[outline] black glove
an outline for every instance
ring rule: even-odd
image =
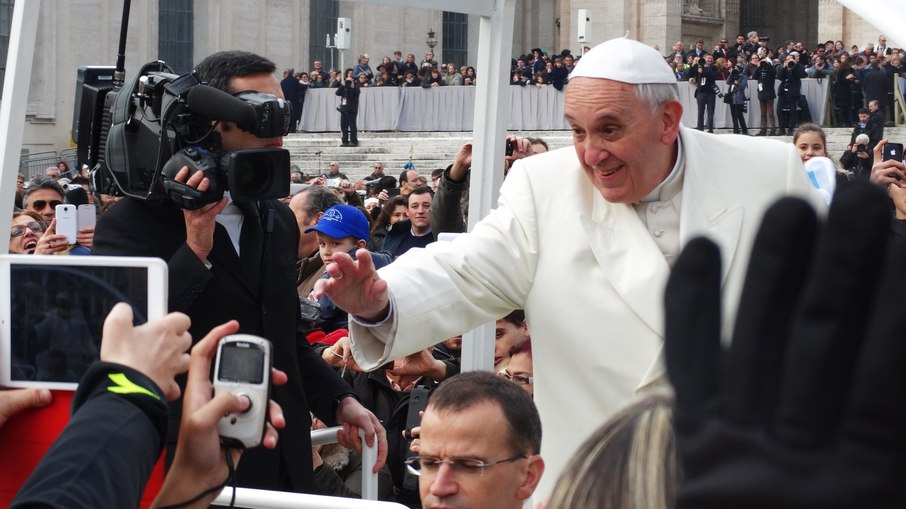
[[[666,289],[666,330],[665,349],[668,371],[676,392],[675,431],[684,477],[680,487],[677,508],[802,509],[906,507],[906,343],[903,297],[906,281],[906,247],[887,243],[889,219],[887,199],[876,186],[856,182],[837,193],[821,236],[814,212],[802,201],[786,197],[769,209],[755,241],[729,351],[720,350],[720,259],[717,247],[705,238],[691,241],[677,260]]]

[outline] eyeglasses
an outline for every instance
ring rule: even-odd
[[[36,221],[34,221],[24,225],[16,225],[11,227],[10,232],[10,237],[15,238],[19,237],[25,234],[27,229],[33,232],[38,233],[42,233],[45,231],[46,227],[45,223]]]
[[[58,174],[50,174],[46,176],[55,179],[59,179],[60,177],[60,175]]]
[[[512,375],[506,370],[498,372],[498,375],[514,382],[520,385],[532,385],[534,379],[530,376],[520,374]]]
[[[63,202],[59,200],[50,200],[49,202],[46,200],[36,200],[30,203],[35,210],[42,210],[48,205],[54,209],[57,205],[61,205]]]
[[[439,470],[442,464],[448,464],[453,474],[461,476],[474,476],[479,477],[484,475],[485,469],[501,464],[528,458],[526,454],[520,454],[495,462],[487,463],[480,459],[468,458],[456,458],[448,460],[443,460],[439,458],[428,456],[416,456],[409,458],[404,461],[407,467],[408,471],[414,475],[419,476],[423,473],[434,474]]]

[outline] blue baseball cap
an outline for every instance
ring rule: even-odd
[[[305,230],[305,234],[313,231],[317,231],[333,238],[338,238],[352,237],[358,240],[370,241],[369,228],[369,223],[363,212],[354,206],[346,205],[335,205],[326,211],[315,226]]]

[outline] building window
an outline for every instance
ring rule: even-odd
[[[193,42],[194,38],[193,28],[194,20],[194,0],[159,0],[159,38],[158,59],[165,61],[178,75],[190,72],[194,68],[193,56],[194,46]]]
[[[328,33],[330,37],[330,44],[335,45],[334,35],[337,30],[337,20],[339,16],[339,0],[310,0],[310,7],[309,53],[310,61],[306,69],[297,69],[297,73],[303,71],[310,72],[313,68],[313,62],[317,60],[322,61],[322,70],[329,70],[339,65],[337,50],[326,47]]]
[[[10,37],[11,26],[13,11],[14,0],[0,0],[0,94],[1,96],[4,82]]]
[[[470,64],[468,61],[468,15],[461,13],[456,13],[443,11],[442,42],[442,60],[441,64],[454,63],[457,69],[461,66]]]

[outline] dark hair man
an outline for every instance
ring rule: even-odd
[[[418,455],[406,461],[419,476],[419,489],[423,508],[437,507],[519,509],[532,494],[544,471],[544,462],[539,454],[542,431],[540,418],[530,395],[525,390],[503,378],[487,372],[475,371],[460,374],[445,381],[433,393],[422,419]]]
[[[240,324],[239,332],[268,338],[274,345],[274,366],[289,375],[287,385],[273,388],[273,399],[282,406],[288,425],[276,450],[255,449],[247,451],[236,475],[240,486],[289,491],[311,491],[310,411],[329,424],[344,422],[363,428],[371,441],[377,433],[382,464],[387,442],[378,421],[351,396],[351,388],[317,357],[304,339],[297,340],[297,329],[300,318],[295,271],[300,230],[288,206],[277,201],[234,202],[228,196],[196,210],[183,210],[170,203],[154,203],[126,197],[99,219],[95,250],[98,254],[160,257],[169,263],[169,310],[186,312],[192,320],[191,334],[196,339],[217,325],[235,318]],[[195,69],[201,80],[230,93],[251,90],[283,97],[273,62],[248,52],[226,50],[207,57]],[[229,122],[217,122],[214,128],[219,132],[224,150],[282,146],[282,137],[259,138]],[[203,192],[210,184],[200,171],[190,175],[184,166],[175,179]],[[179,422],[179,408],[174,406],[171,416]],[[345,432],[341,440],[353,445]]]
[[[407,213],[408,219],[400,221],[392,226],[383,244],[382,251],[387,252],[396,257],[415,247],[424,247],[434,241],[430,224],[430,213],[433,197],[433,193],[429,187],[425,186],[415,187],[407,197],[408,203]]]
[[[64,203],[64,192],[62,188],[55,179],[46,177],[40,177],[32,180],[29,186],[24,192],[23,201],[24,209],[33,211],[41,215],[45,222],[49,225],[51,221],[55,218],[55,206]]]

